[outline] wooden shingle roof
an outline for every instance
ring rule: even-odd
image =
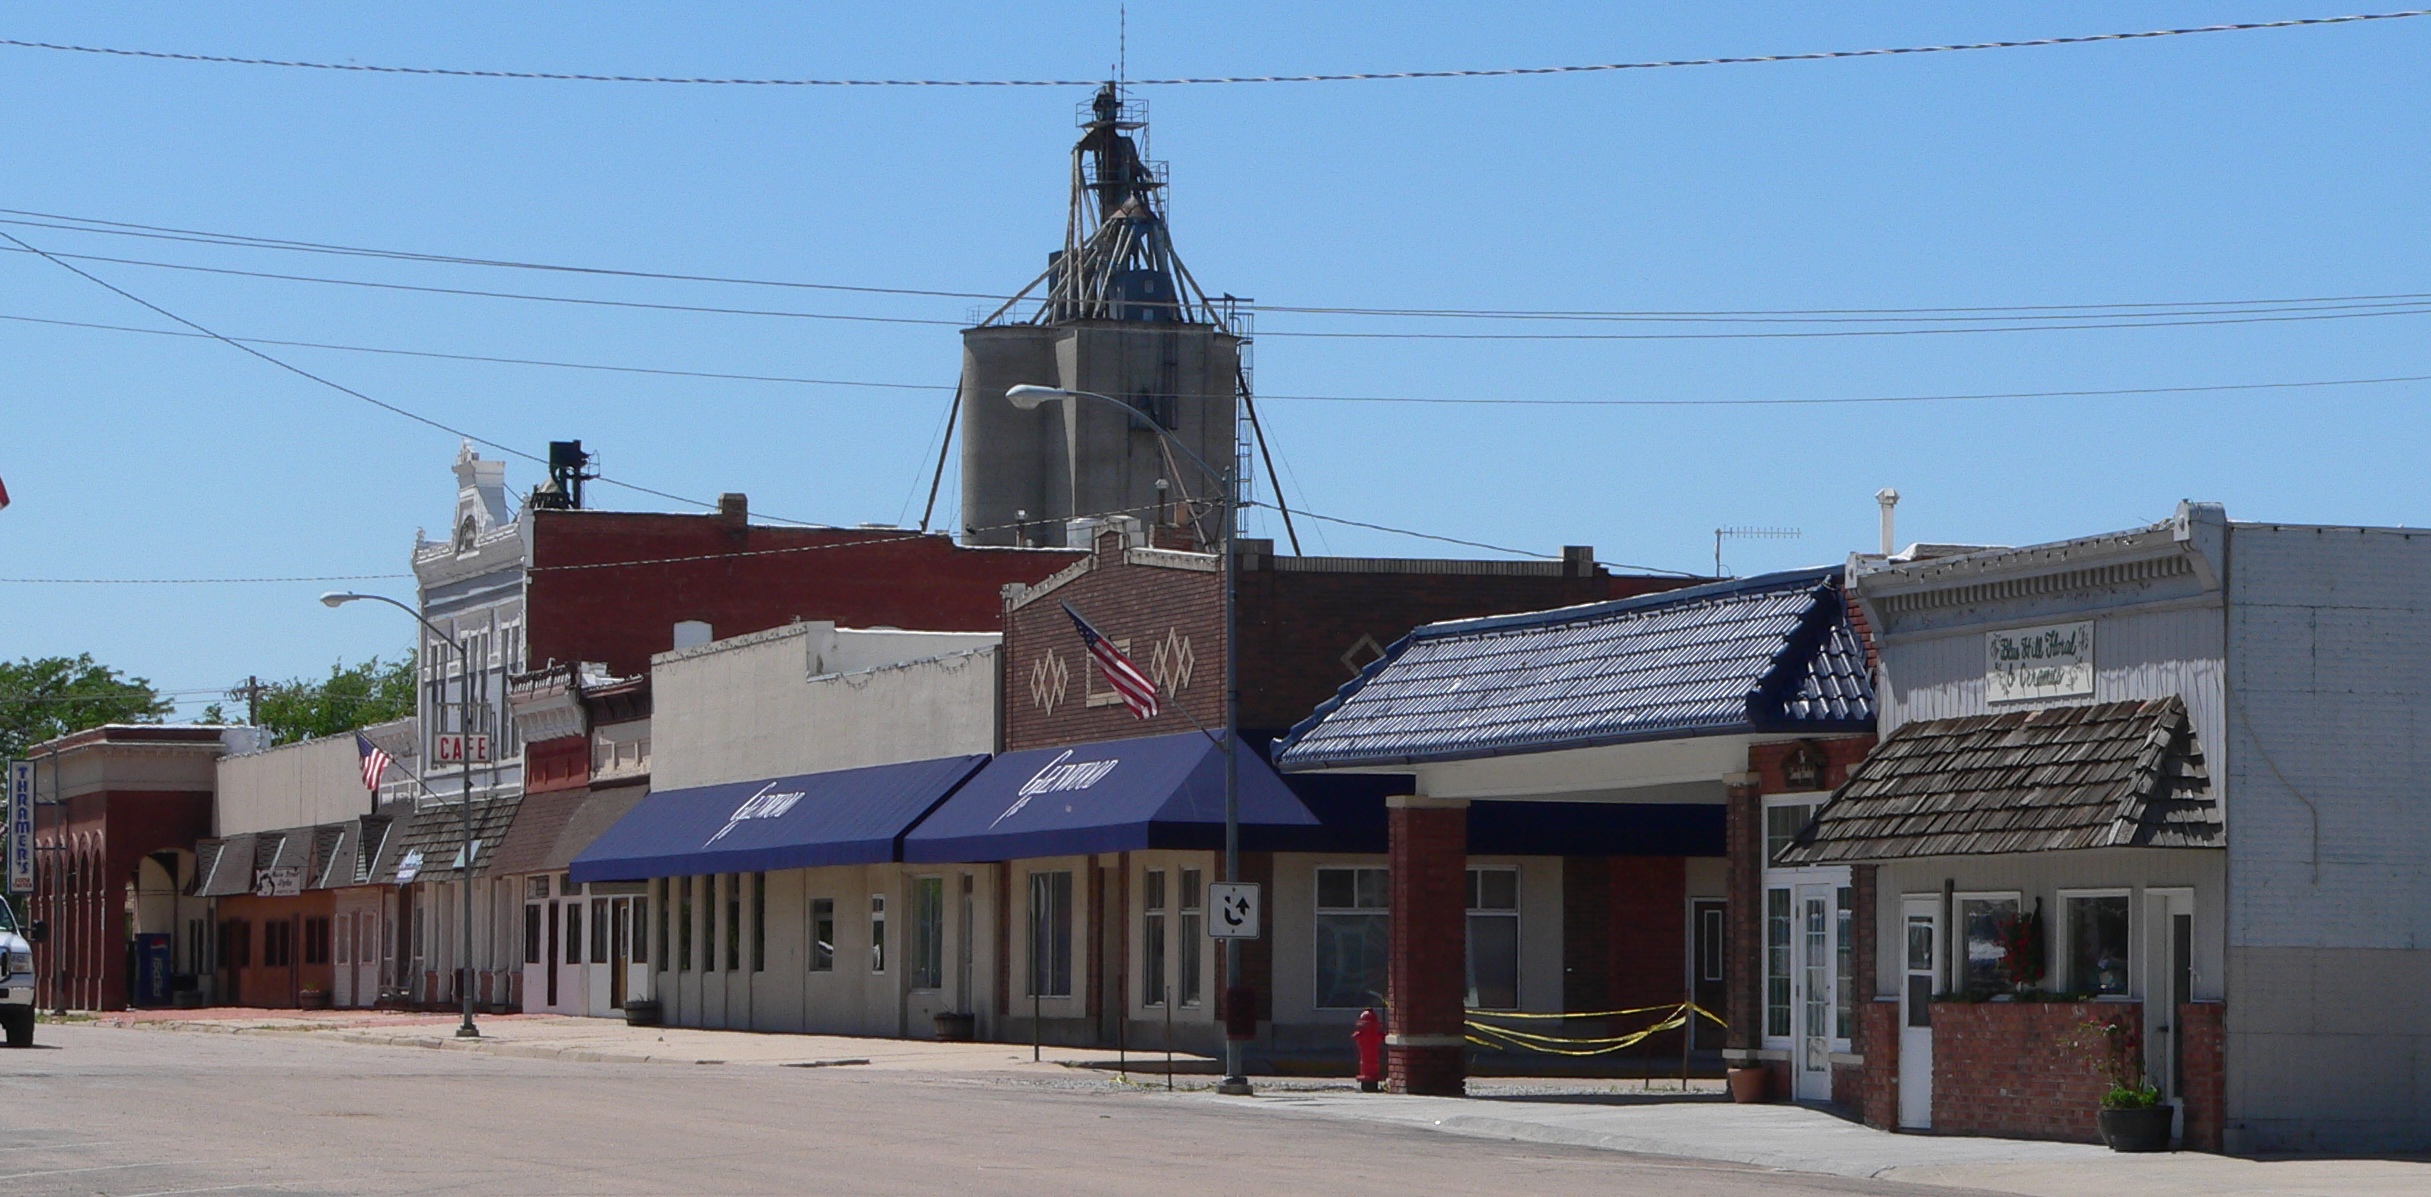
[[[1934,856],[2000,854],[2109,847],[2222,847],[2224,824],[2185,705],[2174,696],[2160,699],[2058,707],[1908,723],[1880,743],[1783,853],[1780,864],[1805,865]]]

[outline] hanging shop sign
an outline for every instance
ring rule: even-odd
[[[2092,621],[1997,630],[1986,634],[1986,700],[1989,704],[2091,697],[2094,693],[2094,641]]]

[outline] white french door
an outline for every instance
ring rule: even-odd
[[[1902,897],[1903,973],[1898,1064],[1898,1125],[1904,1129],[1925,1129],[1931,1126],[1933,1060],[1932,1055],[1931,1010],[1933,997],[1940,987],[1938,966],[1941,953],[1941,899],[1936,895],[1919,895]]]
[[[1793,1034],[1792,1057],[1795,1098],[1807,1101],[1828,1101],[1831,1097],[1831,1061],[1836,1003],[1836,889],[1825,885],[1803,885],[1795,890],[1793,990]]]

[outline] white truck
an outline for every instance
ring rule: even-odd
[[[34,968],[32,946],[24,930],[18,924],[9,902],[0,899],[0,964],[4,964],[4,975],[0,975],[0,1030],[4,1030],[6,1045],[11,1048],[24,1048],[33,1046],[36,1017]]]

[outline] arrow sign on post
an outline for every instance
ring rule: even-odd
[[[1261,937],[1260,886],[1255,883],[1211,883],[1208,887],[1209,898],[1214,908],[1214,917],[1210,920],[1209,933],[1211,937],[1225,939],[1255,939]]]

